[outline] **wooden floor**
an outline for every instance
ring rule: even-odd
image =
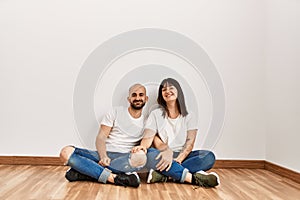
[[[175,199],[187,199],[191,200],[202,199],[235,199],[239,200],[244,199],[255,199],[259,200],[268,199],[277,200],[275,199],[290,200],[300,199],[300,184],[263,169],[220,169],[212,170],[219,174],[221,181],[221,185],[215,188],[206,189],[202,188],[195,189],[192,185],[174,183],[170,182],[166,183],[146,184],[142,174],[142,185],[138,188],[127,188],[120,186],[116,186],[109,184],[105,184],[89,182],[68,182],[64,177],[65,171],[69,168],[62,166],[41,166],[19,165],[0,165],[0,200],[11,199],[15,200],[20,199],[24,200],[29,199],[106,199],[110,200],[117,199],[127,200],[150,199],[156,200],[167,199],[177,200]]]

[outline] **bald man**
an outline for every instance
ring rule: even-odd
[[[60,153],[61,160],[67,165],[71,167],[66,173],[65,178],[70,181],[77,181],[84,180],[97,181],[103,183],[112,183],[116,185],[120,185],[132,187],[138,187],[140,183],[140,180],[136,172],[144,167],[147,159],[145,153],[141,151],[135,153],[131,153],[131,149],[138,144],[142,138],[144,122],[144,118],[141,111],[148,100],[146,93],[146,88],[140,84],[135,84],[129,88],[129,94],[127,98],[129,105],[128,107],[116,107],[106,114],[101,123],[99,132],[96,138],[96,147],[97,151],[93,151],[72,146],[67,146],[62,149]]]

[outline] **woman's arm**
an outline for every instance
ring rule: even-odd
[[[192,150],[194,146],[195,141],[197,132],[197,130],[191,130],[187,131],[187,136],[185,144],[179,154],[177,158],[175,158],[175,161],[181,164],[183,160],[187,157]]]
[[[173,151],[169,148],[168,144],[163,142],[160,137],[156,135],[154,138],[153,143],[154,147],[160,151],[160,154],[155,158],[157,159],[161,158],[160,162],[156,165],[157,169],[158,170],[162,171],[165,169],[167,172],[171,168],[173,159]]]

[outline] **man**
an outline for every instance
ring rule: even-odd
[[[142,168],[146,163],[147,159],[145,153],[141,151],[134,153],[130,152],[133,147],[139,144],[143,134],[144,118],[142,114],[142,110],[145,104],[148,100],[145,87],[140,84],[135,84],[129,88],[129,95],[127,99],[130,104],[128,108],[122,107],[116,107],[105,116],[101,123],[100,129],[96,139],[96,147],[97,151],[93,151],[72,146],[67,146],[62,149],[60,153],[61,160],[67,165],[71,167],[66,173],[66,177],[69,181],[86,180],[91,180],[104,183],[108,182],[120,185],[134,187],[138,187],[140,183],[140,180],[136,172]]]

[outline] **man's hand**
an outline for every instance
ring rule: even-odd
[[[106,140],[109,135],[112,128],[112,127],[107,126],[105,125],[101,125],[99,132],[96,139],[96,146],[99,157],[101,158],[98,164],[104,167],[107,166],[111,165],[110,164],[111,159],[107,156],[106,147]]]
[[[157,170],[161,171],[165,170],[168,171],[171,167],[173,159],[173,151],[169,148],[167,148],[167,149],[161,152],[156,158],[156,160],[160,158],[161,158],[161,159],[157,165],[156,166]]]
[[[112,160],[108,157],[104,157],[103,159],[102,157],[98,164],[104,167],[109,166],[111,161]]]
[[[141,150],[146,154],[147,152],[147,148],[143,146],[139,145],[141,146],[136,146],[132,148],[131,153],[135,153]]]

